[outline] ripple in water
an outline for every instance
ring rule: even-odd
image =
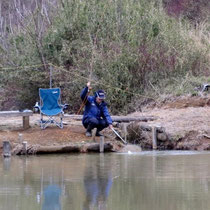
[[[122,153],[126,153],[130,154],[135,153],[142,152],[142,150],[140,146],[136,145],[129,144],[125,146],[118,152]]]

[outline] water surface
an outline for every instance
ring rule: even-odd
[[[20,157],[13,157],[10,159],[0,159],[0,210],[65,210],[69,209],[76,210],[96,209],[107,210],[192,210],[210,209],[210,152],[192,152],[166,151],[164,152],[148,152],[125,154],[89,154],[55,155]]]

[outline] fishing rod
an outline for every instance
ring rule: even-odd
[[[119,134],[112,126],[111,129],[114,133],[115,133],[117,137],[119,137],[122,142],[127,145],[127,143]]]
[[[87,85],[88,89],[88,91],[77,113],[78,114],[79,114],[86,104],[92,88],[90,85],[92,80],[93,69],[93,65],[95,52],[96,38],[95,41],[93,39],[92,41],[91,34],[89,33],[90,42],[92,46],[92,52],[90,66],[89,73],[89,77]]]
[[[92,88],[89,86],[91,85],[87,85],[88,89],[88,91],[83,101],[82,102],[82,103],[77,113],[77,115],[79,115],[82,109],[83,109],[87,102],[88,98],[88,97],[90,94]],[[88,84],[89,83],[90,84],[90,82],[86,83]]]

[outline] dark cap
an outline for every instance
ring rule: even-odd
[[[103,100],[106,98],[105,93],[103,90],[98,90],[96,93],[96,97],[97,97]]]

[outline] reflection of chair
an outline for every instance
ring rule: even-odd
[[[60,88],[43,89],[41,88],[39,89],[40,103],[38,107],[40,111],[41,120],[40,121],[42,130],[43,129],[44,129],[50,124],[54,124],[61,128],[63,128],[63,124],[62,120],[64,112],[63,111],[66,105],[62,105],[60,96],[61,94]],[[60,122],[58,122],[55,120],[55,116],[57,116],[58,114],[60,118]],[[44,115],[48,117],[48,120],[44,120],[43,117]]]

